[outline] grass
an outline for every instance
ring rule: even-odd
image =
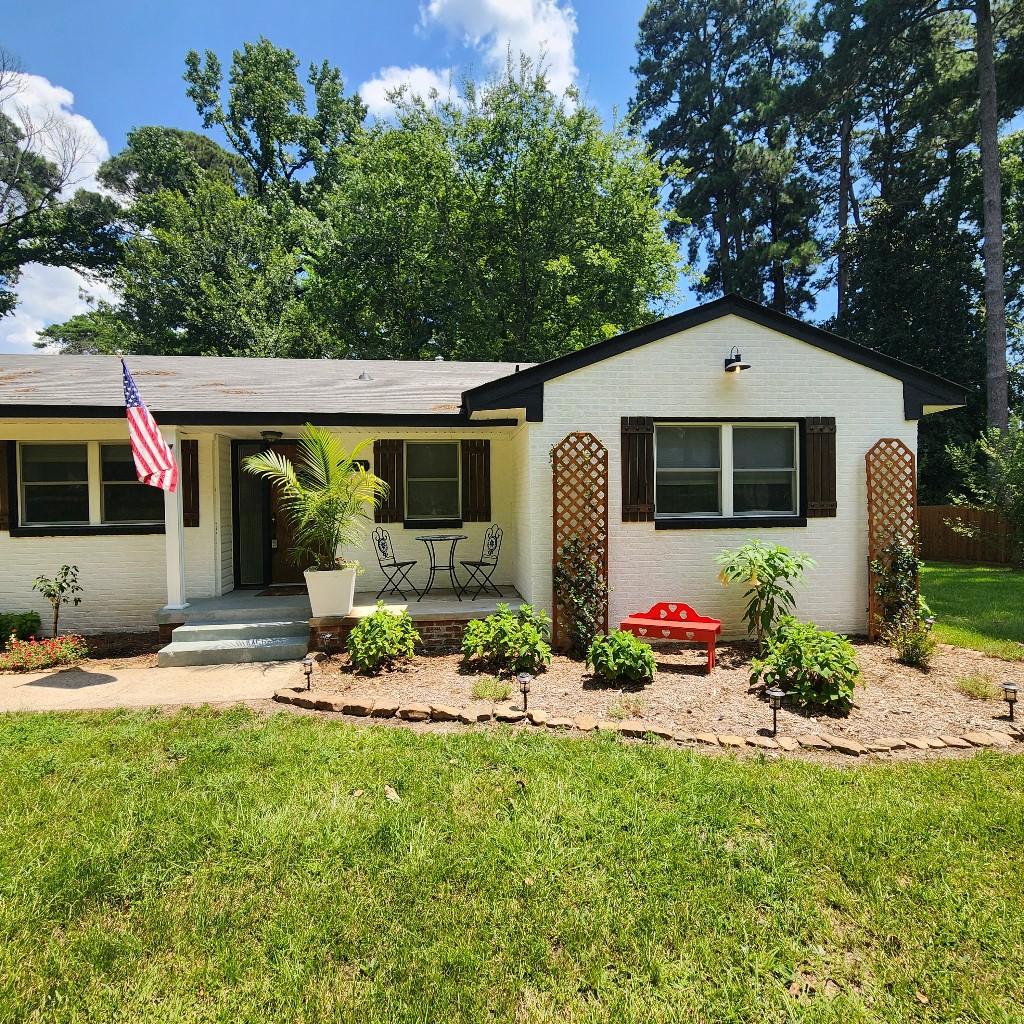
[[[511,687],[509,683],[492,676],[486,676],[474,681],[472,688],[472,696],[476,699],[481,700],[500,701],[507,700],[511,694]]]
[[[923,567],[921,583],[923,593],[937,619],[935,634],[941,642],[973,649],[1007,660],[1024,662],[1024,574],[1005,567],[932,563]]]
[[[0,1021],[235,1022],[306,1021],[413,1022],[791,1022],[1022,1021],[1024,979],[1016,953],[1023,945],[1024,757],[991,753],[961,760],[840,768],[790,761],[718,758],[606,738],[575,741],[509,731],[427,735],[388,727],[356,728],[311,717],[199,710],[171,714],[124,712],[0,716]]]
[[[609,706],[607,714],[610,719],[617,720],[623,720],[641,716],[645,706],[645,702],[642,696],[623,695],[620,699],[616,700]]]
[[[1002,693],[999,687],[990,675],[983,673],[971,673],[956,679],[954,684],[959,691],[966,696],[981,700],[995,700],[1002,698]]]

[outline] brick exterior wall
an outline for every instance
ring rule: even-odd
[[[469,615],[459,619],[415,620],[415,626],[421,637],[422,644],[417,650],[432,653],[452,653],[460,650],[462,638],[466,625],[473,616]],[[337,653],[342,650],[351,630],[358,620],[353,617],[339,620],[311,620],[311,650],[324,651],[321,633],[327,631],[332,632],[335,638],[332,645],[332,653]]]

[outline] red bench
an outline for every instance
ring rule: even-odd
[[[632,614],[620,623],[620,629],[650,641],[696,642],[705,644],[707,651],[707,674],[714,670],[716,662],[715,644],[722,627],[720,621],[697,613],[692,607],[680,602],[659,602],[646,611]]]

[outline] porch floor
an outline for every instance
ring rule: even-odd
[[[265,595],[256,589],[237,589],[219,597],[192,599],[185,611],[161,609],[157,614],[157,622],[214,623],[248,623],[297,621],[311,618],[311,610],[307,595]],[[385,599],[385,607],[393,611],[407,609],[414,620],[460,620],[485,616],[494,612],[499,603],[506,603],[515,610],[524,602],[513,586],[499,587],[503,596],[482,595],[476,601],[466,597],[460,601],[452,590],[434,590],[420,602],[414,598],[407,603],[394,596]],[[358,591],[351,617],[362,618],[372,613],[376,606],[375,591]]]

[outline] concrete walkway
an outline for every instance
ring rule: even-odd
[[[299,685],[303,680],[300,666],[296,661],[258,664],[165,668],[105,669],[101,667],[80,667],[27,674],[0,673],[0,712],[90,709],[227,703],[272,697],[275,691],[284,687]]]

